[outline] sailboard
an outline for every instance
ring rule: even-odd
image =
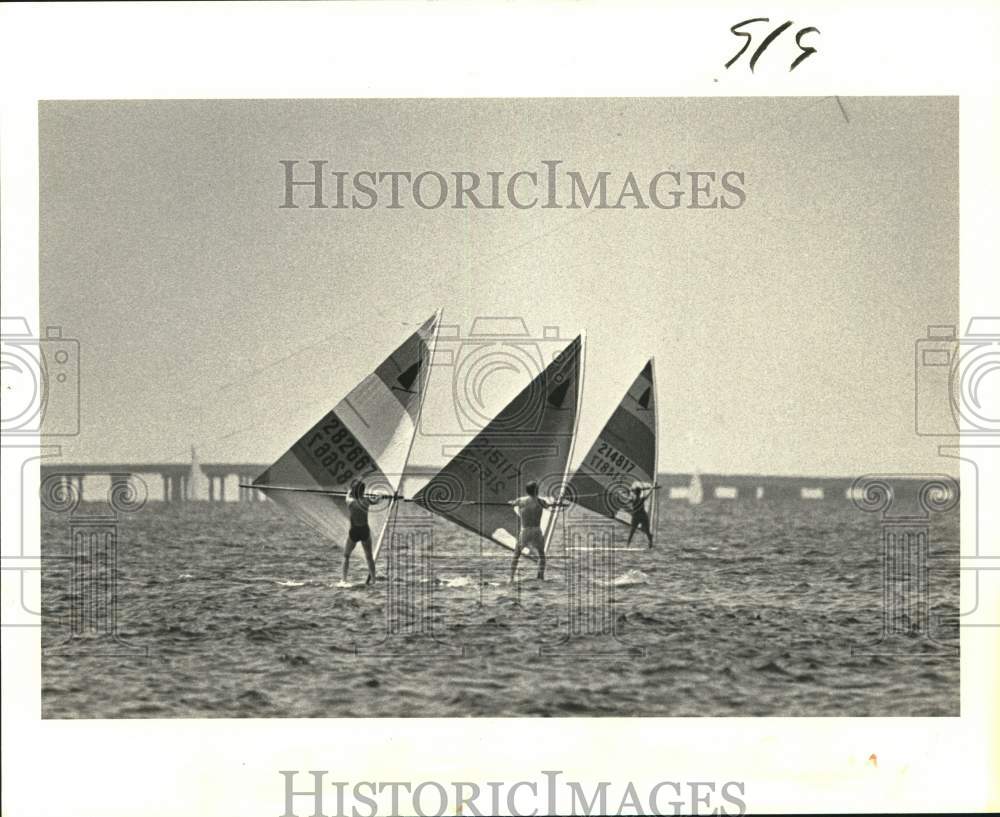
[[[530,481],[539,482],[539,497],[558,496],[564,483],[576,431],[583,340],[579,336],[564,349],[494,418],[413,497],[412,501],[430,511],[511,551],[517,548],[518,518],[509,502],[525,493],[525,485]],[[541,518],[546,545],[552,529],[554,511],[546,510]]]
[[[636,378],[597,437],[570,480],[566,498],[593,512],[625,524],[631,524],[630,493],[634,488],[654,489],[656,485],[657,463],[657,409],[654,360],[651,358]],[[646,506],[652,530],[655,531],[657,491],[651,489],[647,495]]]
[[[377,558],[385,528],[387,513],[397,495],[411,449],[426,388],[439,317],[436,313],[305,433],[283,455],[255,479],[251,485],[321,533],[339,542],[345,539],[350,524],[345,496],[355,478],[365,481],[366,493],[375,503],[369,511],[370,528],[380,530],[372,554]]]

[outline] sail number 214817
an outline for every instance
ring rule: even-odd
[[[597,451],[591,457],[588,465],[600,474],[625,474],[633,472],[636,466],[634,462],[607,442],[602,441],[599,445]]]

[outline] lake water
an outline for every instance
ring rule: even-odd
[[[916,578],[884,580],[880,520],[843,500],[661,502],[653,550],[585,550],[613,530],[615,548],[623,546],[627,528],[567,514],[553,537],[546,580],[534,579],[535,563],[522,558],[517,586],[506,583],[511,554],[443,521],[417,516],[400,526],[411,533],[381,553],[376,586],[338,587],[340,551],[270,503],[150,503],[117,523],[117,565],[103,565],[99,551],[73,563],[69,538],[100,506],[86,502],[74,516],[43,512],[43,714],[44,718],[446,716],[958,716],[958,511],[931,518],[928,598],[922,603]],[[77,619],[74,638],[72,614],[113,592],[116,606],[113,638],[99,619]],[[352,562],[352,582],[364,580],[364,561],[359,547]]]

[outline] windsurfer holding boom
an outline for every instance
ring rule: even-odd
[[[375,567],[372,550],[371,533],[368,522],[368,509],[378,501],[378,497],[370,497],[365,495],[365,484],[360,480],[354,480],[346,497],[346,504],[349,516],[350,526],[347,540],[345,544],[343,564],[343,583],[347,583],[350,556],[356,544],[360,542],[363,549],[369,572],[366,584],[373,584],[375,580]]]
[[[644,488],[637,486],[632,489],[628,509],[631,514],[630,530],[626,546],[630,544],[637,529],[641,529],[648,538],[648,548],[652,548],[653,544],[649,517],[645,507],[645,502],[649,493],[655,488],[651,487]]]
[[[537,577],[543,580],[545,568],[544,537],[541,527],[542,511],[549,508],[554,504],[538,498],[538,482],[530,481],[525,485],[526,495],[509,502],[520,518],[520,530],[511,568],[511,582],[514,581],[522,548],[533,548],[538,556],[539,567]]]

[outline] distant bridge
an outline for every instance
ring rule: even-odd
[[[164,502],[181,502],[192,500],[192,463],[153,463],[103,463],[99,464],[45,463],[41,464],[41,480],[60,476],[76,488],[78,496],[83,496],[83,486],[87,477],[101,477],[110,478],[112,482],[126,481],[137,475],[156,475],[162,480]],[[237,463],[221,463],[202,463],[198,466],[208,485],[207,500],[212,501],[227,501],[226,483],[234,478],[237,483],[248,483],[265,470],[267,464]],[[261,493],[252,489],[237,487],[236,498],[240,501],[249,501],[264,497]]]
[[[268,464],[221,462],[198,463],[201,474],[207,481],[207,495],[195,496],[191,483],[192,467],[191,463],[103,463],[99,464],[45,463],[41,465],[41,479],[59,478],[73,485],[82,498],[85,479],[98,477],[117,482],[127,481],[138,475],[156,475],[162,483],[162,502],[180,502],[203,499],[213,502],[234,500],[244,502],[264,499],[263,493],[252,489],[239,487],[238,483],[249,483],[266,468]],[[773,476],[767,475],[730,475],[706,473],[698,475],[704,500],[748,500],[769,499],[844,500],[850,498],[850,489],[855,480],[848,477]],[[693,475],[689,473],[660,473],[657,481],[662,487],[663,499],[685,499]],[[926,480],[919,478],[909,480],[903,477],[892,480],[896,490],[906,490],[909,485],[915,494]],[[407,472],[413,479],[430,478],[438,469],[425,466],[412,466]],[[227,482],[232,489],[227,497]]]

